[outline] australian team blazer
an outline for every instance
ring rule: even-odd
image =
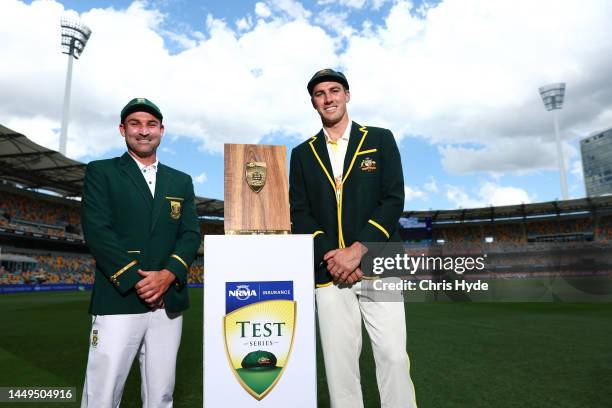
[[[81,209],[84,236],[88,247],[96,261],[95,279],[90,306],[90,314],[123,314],[144,313],[151,309],[135,294],[134,285],[142,279],[136,270],[155,271],[166,268],[175,275],[176,279],[163,297],[166,309],[171,312],[178,312],[188,308],[187,283],[189,267],[195,257],[200,244],[200,232],[195,206],[191,176],[161,164],[157,168],[155,193],[153,197],[137,164],[126,152],[123,156],[110,159],[90,162],[86,170]]]
[[[315,283],[319,286],[329,284],[333,279],[322,262],[324,254],[333,249],[346,247],[357,241],[364,243],[374,242],[401,241],[397,229],[404,203],[404,185],[400,153],[392,133],[387,129],[362,126],[352,121],[349,142],[343,168],[343,179],[340,188],[336,187],[323,131],[293,149],[290,161],[290,210],[293,233],[313,235],[314,247]]]

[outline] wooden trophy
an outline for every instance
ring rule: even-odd
[[[266,145],[224,144],[224,224],[225,234],[287,234],[291,231],[289,208],[287,167],[285,146]]]

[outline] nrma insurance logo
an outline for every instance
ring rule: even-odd
[[[237,299],[239,301],[246,301],[251,298],[256,298],[258,295],[256,290],[250,288],[251,284],[233,284],[236,285],[232,288],[228,289],[228,297]]]
[[[223,328],[226,352],[230,366],[237,380],[246,391],[257,400],[261,400],[272,391],[280,379],[286,367],[292,350],[296,319],[296,304],[294,300],[293,281],[262,281],[260,282],[226,282],[226,312],[223,323]]]

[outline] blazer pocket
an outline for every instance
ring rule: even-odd
[[[361,179],[367,180],[372,179],[378,179],[380,170],[379,155],[376,149],[368,149],[359,152],[356,157],[355,166],[355,171],[359,174]]]
[[[166,208],[167,213],[168,221],[172,223],[178,223],[182,216],[183,207],[183,203],[184,199],[182,197],[172,196],[166,196],[165,198],[167,203]]]
[[[358,152],[357,155],[358,156],[362,155],[369,154],[377,152],[377,149],[375,148],[371,149],[366,149]]]

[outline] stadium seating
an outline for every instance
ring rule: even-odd
[[[27,255],[35,260],[37,264],[31,264],[27,266],[20,264],[2,265],[0,271],[0,284],[92,284],[94,278],[95,260],[89,255],[43,254],[24,252],[22,254]],[[197,257],[189,271],[189,283],[203,283],[203,261],[202,257]]]
[[[414,256],[458,256],[488,254],[486,273],[494,273],[500,276],[539,276],[543,274],[575,273],[584,269],[596,273],[612,268],[612,252],[609,247],[612,240],[612,216],[605,213],[596,217],[586,214],[560,218],[553,214],[536,218],[524,218],[489,221],[442,223],[433,223],[432,242],[409,244],[406,249],[407,253]],[[23,192],[14,189],[0,193],[0,232],[7,234],[27,233],[31,236],[78,238],[82,241],[78,203],[38,193]],[[94,261],[89,255],[65,253],[59,254],[53,251],[44,252],[32,241],[31,249],[38,249],[34,251],[23,250],[24,254],[34,258],[36,262],[28,264],[11,264],[4,262],[0,268],[0,284],[51,284],[55,283],[78,284],[93,284]],[[224,234],[223,222],[217,219],[201,221],[200,228],[202,235]],[[189,272],[189,283],[203,284],[203,259],[200,255],[194,262]],[[85,244],[80,241],[81,251],[85,250]]]
[[[596,240],[603,243],[610,243],[612,240],[612,216],[605,216],[600,218],[599,222],[596,228],[595,227],[595,232]]]
[[[36,197],[17,194],[9,192],[3,192],[0,196],[0,226],[8,227],[17,230],[37,234],[60,237],[73,236],[73,237],[82,238],[81,231],[79,210],[78,206],[58,203],[48,200],[46,202],[44,194],[36,194]]]
[[[433,241],[444,241],[444,245],[448,248],[467,246],[482,246],[491,247],[497,245],[509,245],[522,246],[532,241],[547,241],[541,238],[549,238],[549,242],[556,238],[559,242],[577,240],[607,242],[612,238],[612,216],[603,216],[596,222],[590,217],[561,220],[554,218],[546,220],[530,221],[501,221],[493,224],[489,222],[478,225],[452,224],[434,225]]]

